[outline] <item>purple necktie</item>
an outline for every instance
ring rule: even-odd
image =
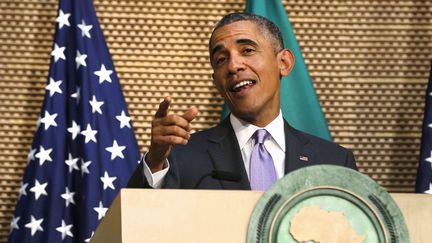
[[[265,191],[277,180],[276,173],[273,160],[270,154],[267,150],[264,145],[264,141],[270,137],[270,135],[265,129],[259,129],[254,133],[253,138],[255,138],[255,144],[251,155],[250,168],[250,182],[252,190],[261,191]]]

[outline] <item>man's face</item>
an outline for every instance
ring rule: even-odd
[[[224,98],[233,114],[242,119],[258,126],[265,126],[279,114],[280,106],[280,76],[288,74],[291,68],[293,59],[287,72],[286,62],[280,59],[285,55],[283,51],[276,54],[270,40],[265,38],[256,24],[250,21],[239,21],[221,27],[214,32],[210,42],[211,60],[211,64],[214,72],[213,77],[216,86],[218,90]],[[292,59],[291,53],[285,50],[289,55]]]

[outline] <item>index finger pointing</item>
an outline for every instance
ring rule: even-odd
[[[168,112],[168,109],[172,102],[172,98],[169,96],[167,97],[165,97],[165,98],[159,105],[158,109],[155,114],[156,119],[157,118],[161,118],[166,116]]]

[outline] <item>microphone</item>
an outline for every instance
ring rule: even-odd
[[[238,173],[226,171],[217,170],[213,170],[212,172],[205,174],[200,178],[193,188],[193,189],[197,189],[198,187],[201,183],[206,177],[210,176],[214,179],[229,181],[234,182],[239,182],[242,180],[242,176]]]

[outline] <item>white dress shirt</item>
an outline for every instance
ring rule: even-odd
[[[256,130],[261,129],[265,129],[271,135],[271,139],[264,140],[264,145],[267,150],[271,155],[274,162],[276,173],[278,180],[284,176],[285,164],[285,141],[284,122],[281,111],[279,115],[270,123],[266,126],[262,128],[245,122],[239,119],[231,114],[230,119],[232,125],[236,135],[239,145],[246,170],[249,180],[250,178],[250,160],[253,148],[255,144],[254,138],[252,137]]]
[[[252,136],[257,129],[264,129],[271,134],[271,139],[267,139],[264,143],[264,145],[273,158],[275,169],[278,180],[284,176],[285,166],[285,142],[284,121],[281,111],[279,114],[273,121],[263,128],[253,125],[243,121],[231,114],[230,117],[230,121],[236,135],[248,177],[250,180],[250,158],[255,142]],[[161,188],[165,177],[169,169],[169,160],[166,161],[166,168],[162,170],[152,174],[145,160],[146,153],[143,157],[144,167],[144,174],[150,186],[154,188]]]

